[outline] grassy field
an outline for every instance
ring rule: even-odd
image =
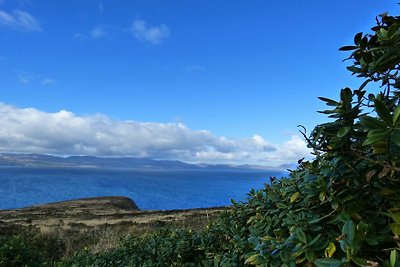
[[[21,209],[7,210],[0,210],[0,236],[7,236],[24,234],[38,236],[54,240],[61,240],[66,244],[62,256],[70,256],[75,252],[84,249],[93,252],[98,252],[114,248],[122,237],[129,235],[142,235],[163,228],[189,228],[195,230],[202,230],[223,211],[230,208],[224,207],[202,209],[155,211],[141,211],[131,199],[124,197],[100,197],[98,198],[81,199],[36,206]]]

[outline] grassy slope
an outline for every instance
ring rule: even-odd
[[[110,249],[116,246],[120,238],[128,234],[133,235],[140,235],[164,228],[188,228],[197,230],[204,229],[206,225],[228,207],[185,210],[157,211],[140,211],[131,199],[123,197],[100,197],[98,198],[82,199],[48,204],[13,210],[0,210],[0,235],[20,234],[22,232],[33,232],[37,234],[62,239],[67,245],[65,252],[65,257],[84,248],[94,252]]]

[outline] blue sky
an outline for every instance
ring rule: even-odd
[[[0,111],[3,128],[0,134],[0,152],[33,152],[63,155],[76,154],[145,156],[198,162],[275,165],[293,162],[307,152],[301,139],[296,136],[298,123],[304,125],[309,129],[326,119],[315,111],[324,108],[317,96],[336,98],[340,89],[345,86],[355,87],[362,82],[355,79],[345,69],[346,63],[340,62],[347,55],[338,51],[339,46],[350,44],[355,33],[368,30],[372,26],[376,15],[388,11],[393,14],[399,11],[395,1],[382,0],[296,1],[208,1],[172,1],[160,0],[110,1],[72,0],[66,1],[0,0]]]

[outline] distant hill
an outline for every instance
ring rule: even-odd
[[[0,167],[43,167],[66,168],[96,168],[119,169],[155,170],[218,170],[256,170],[275,171],[286,170],[288,166],[270,167],[247,165],[222,165],[200,164],[192,164],[171,160],[158,160],[147,158],[135,158],[131,157],[111,158],[107,158],[91,156],[79,156],[61,157],[49,155],[35,154],[22,154],[0,153]]]

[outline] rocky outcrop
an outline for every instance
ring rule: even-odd
[[[194,229],[197,227],[204,227],[209,223],[210,219],[214,218],[223,211],[229,209],[229,207],[221,207],[198,209],[185,210],[151,211],[149,210],[141,211],[132,199],[125,197],[109,196],[111,197],[105,197],[85,198],[34,206],[19,209],[7,210],[0,210],[0,236],[2,231],[9,231],[6,229],[20,229],[17,227],[37,227],[45,231],[53,229],[60,230],[76,229],[85,230],[95,227],[108,226],[106,227],[114,226],[119,229],[123,228],[125,232],[134,231],[147,231],[153,229],[157,229],[165,224],[186,225]]]
[[[42,219],[47,217],[68,218],[74,218],[97,217],[119,214],[123,214],[139,212],[140,210],[134,201],[128,197],[111,196],[107,197],[85,198],[39,205],[24,208],[9,210],[0,210],[0,220],[7,218],[9,219],[13,218],[17,220],[21,218],[30,218],[31,220]]]

